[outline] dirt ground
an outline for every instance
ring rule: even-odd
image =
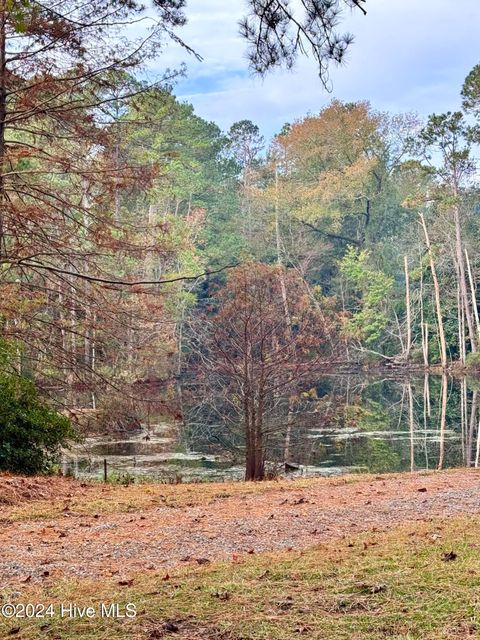
[[[0,583],[5,587],[23,583],[48,583],[61,576],[96,578],[118,575],[122,580],[145,570],[156,570],[167,573],[170,567],[187,563],[198,565],[248,554],[291,549],[300,550],[321,542],[347,538],[363,531],[384,531],[399,524],[480,512],[480,470],[458,470],[445,472],[350,477],[336,480],[317,479],[253,485],[229,484],[164,487],[157,485],[111,488],[64,479],[0,477]],[[57,509],[42,517],[42,511],[34,508],[39,505],[57,504]],[[22,517],[15,517],[15,508],[23,508]],[[189,500],[174,501],[176,492]],[[94,510],[97,498],[101,500],[97,514]],[[84,503],[91,504],[87,510],[81,508]],[[32,508],[31,518],[24,510]]]
[[[99,487],[92,484],[82,483],[66,477],[24,477],[5,474],[0,474],[0,512],[4,506],[21,504],[30,501],[47,500],[51,499],[68,498],[78,493],[88,491],[93,492]]]

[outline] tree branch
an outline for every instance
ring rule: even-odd
[[[302,220],[299,220],[301,224],[309,228],[315,232],[325,236],[325,237],[355,245],[356,246],[361,246],[361,242],[355,239],[336,234],[330,233],[322,230],[312,224]]]
[[[216,274],[235,267],[239,266],[239,263],[227,265],[215,270],[205,272],[192,276],[180,276],[175,278],[162,280],[140,281],[136,281],[112,280],[79,273],[62,269],[52,266],[39,263],[30,262],[21,259],[13,261],[14,260],[3,259],[1,263],[15,264],[22,266],[30,267],[36,269],[42,269],[48,271],[65,275],[69,275],[80,279],[101,284],[105,284],[121,286],[130,286],[153,285],[167,284],[182,281],[190,281]]]

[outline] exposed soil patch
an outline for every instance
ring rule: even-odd
[[[96,489],[95,485],[83,483],[71,479],[59,477],[29,477],[15,476],[7,474],[0,474],[0,507],[3,505],[15,505],[22,504],[28,501],[33,501],[68,498],[77,495],[83,495]]]
[[[153,570],[168,576],[169,567],[189,564],[196,566],[223,559],[237,559],[243,554],[255,554],[275,550],[301,549],[326,541],[351,537],[362,531],[382,531],[402,523],[480,512],[480,472],[472,470],[426,474],[402,474],[371,477],[335,483],[320,479],[307,482],[283,484],[264,492],[229,494],[224,484],[209,488],[210,501],[177,506],[157,506],[124,512],[103,512],[91,515],[74,511],[66,504],[64,511],[52,519],[9,521],[4,519],[0,527],[0,580],[4,586],[25,582],[49,582],[63,575],[93,578],[118,576],[119,584],[140,572]],[[34,480],[31,487],[21,479],[2,478],[1,487],[11,487],[12,493],[24,491],[33,493],[74,494],[77,505],[80,496],[102,491],[102,487],[88,486],[57,479]],[[134,491],[159,491],[146,486],[136,487]],[[8,480],[18,480],[19,484],[8,484]]]

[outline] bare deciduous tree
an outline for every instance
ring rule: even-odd
[[[285,409],[280,413],[286,421],[291,397],[299,394],[310,376],[321,368],[322,356],[326,355],[325,338],[327,330],[323,318],[312,301],[302,279],[296,272],[285,270],[279,279],[279,266],[251,262],[231,270],[227,284],[215,295],[214,306],[201,320],[203,329],[196,332],[195,356],[199,362],[198,374],[204,385],[206,400],[216,403],[216,411],[223,425],[241,426],[244,434],[246,468],[245,479],[258,480],[265,478],[265,460],[269,438],[283,426],[272,420],[278,415],[280,405]],[[282,289],[282,280],[287,293],[292,326],[286,327]]]

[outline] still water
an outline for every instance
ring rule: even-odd
[[[277,415],[272,421],[268,444],[268,468],[277,472],[299,475],[334,475],[355,472],[388,472],[479,465],[480,453],[478,395],[480,381],[433,376],[406,379],[372,378],[343,375],[320,378],[314,388],[305,390],[288,415]],[[63,471],[81,477],[102,477],[105,459],[109,476],[120,480],[132,478],[170,482],[196,480],[224,480],[242,478],[243,472],[241,430],[230,434],[223,424],[200,424],[197,419],[180,426],[154,420],[138,429],[113,436],[93,436],[63,453]]]

